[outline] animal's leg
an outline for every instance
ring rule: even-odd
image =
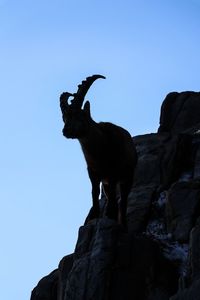
[[[128,196],[132,186],[132,180],[129,180],[125,182],[120,184],[120,191],[121,197],[119,205],[119,213],[118,218],[119,224],[121,224],[125,226],[126,228],[126,218],[127,206],[127,202]]]
[[[93,174],[89,169],[88,172],[91,181],[92,187],[92,197],[93,205],[86,219],[85,224],[91,220],[99,217],[100,211],[99,203],[100,187],[100,181],[98,177]]]
[[[99,203],[100,187],[100,181],[96,180],[98,181],[92,182],[92,194],[93,208],[95,217],[99,217],[100,210]]]
[[[107,184],[103,184],[104,191],[106,195],[108,201],[107,204],[106,212],[106,216],[117,221],[118,217],[118,205],[116,191],[116,186],[117,186],[115,182],[110,182]]]

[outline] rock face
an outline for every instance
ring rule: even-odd
[[[116,222],[105,217],[97,219],[84,226],[80,227],[78,240],[73,254],[65,256],[61,261],[57,269],[42,279],[32,291],[31,300],[134,300],[200,300],[200,163],[200,93],[194,92],[184,92],[180,93],[170,93],[163,102],[161,110],[160,125],[157,133],[138,136],[134,138],[138,155],[138,162],[135,172],[135,178],[129,197],[127,214],[128,232],[124,231]],[[102,213],[105,207],[105,198],[103,195],[101,201]]]

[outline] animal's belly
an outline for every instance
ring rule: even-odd
[[[103,184],[107,184],[112,181],[117,182],[123,182],[124,178],[125,177],[126,177],[128,167],[122,167],[119,163],[117,164],[112,161],[113,160],[108,160],[100,163],[96,161],[90,161],[90,165],[89,163],[90,168],[93,172],[97,174]]]

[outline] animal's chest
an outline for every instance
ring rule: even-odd
[[[94,171],[100,174],[104,174],[106,175],[109,171],[111,169],[111,165],[112,163],[110,159],[106,157],[106,159],[104,156],[104,159],[98,158],[97,159],[92,157],[87,157],[86,160],[88,167]]]
[[[96,143],[93,147],[87,149],[83,148],[83,152],[87,163],[88,169],[98,176],[101,180],[106,180],[109,178],[114,178],[119,172],[120,161],[121,157],[120,157],[118,149],[112,148],[108,142],[104,144],[104,145]]]
[[[86,161],[89,169],[100,178],[102,182],[106,184],[109,180],[109,178],[114,178],[118,173],[117,163],[109,156],[104,156],[104,158],[97,158],[97,159],[90,156],[86,158]]]

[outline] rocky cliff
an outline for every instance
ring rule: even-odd
[[[194,92],[183,92],[181,93],[170,93],[165,99],[161,107],[160,126],[157,133],[142,135],[134,138],[138,154],[138,162],[135,174],[135,180],[129,198],[127,215],[128,229],[127,233],[115,222],[103,216],[105,200],[103,196],[100,201],[102,210],[102,218],[94,220],[87,225],[80,227],[78,239],[74,253],[66,256],[61,261],[57,269],[47,276],[40,280],[32,292],[31,300],[134,300],[200,300],[200,161],[200,93]]]

